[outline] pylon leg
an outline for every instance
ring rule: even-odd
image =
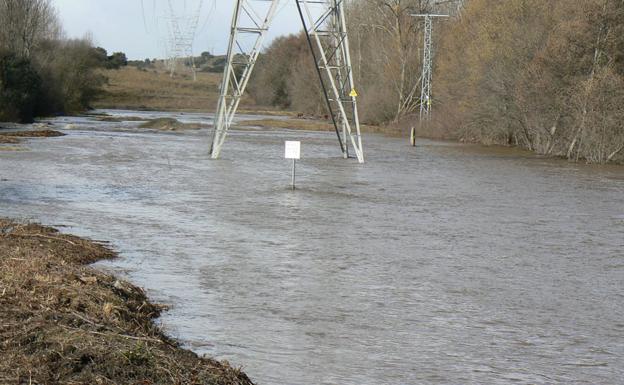
[[[348,156],[348,142],[353,147],[359,162],[363,164],[364,158],[357,104],[357,94],[354,83],[344,9],[344,0],[295,0],[315,59],[315,63],[343,154]],[[229,45],[220,96],[215,116],[213,137],[210,152],[213,159],[219,158],[222,147],[255,65],[267,32],[277,9],[279,0],[237,0],[233,17]],[[323,6],[323,11],[320,17],[313,16],[312,7],[319,4]],[[242,40],[254,36],[254,42],[248,50]],[[260,11],[259,5],[264,5],[264,11]]]
[[[328,106],[344,156],[348,156],[348,149],[349,143],[353,148],[359,163],[364,163],[364,157],[357,103],[357,95],[352,68],[344,8],[344,0],[296,0],[299,11],[310,45]],[[325,6],[320,16],[315,16],[312,11],[313,6],[323,2]]]
[[[213,137],[210,151],[212,159],[217,159],[220,155],[222,147],[250,78],[270,25],[278,6],[279,0],[236,0],[226,61],[219,100],[215,116]]]

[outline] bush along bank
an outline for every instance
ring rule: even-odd
[[[31,123],[36,116],[42,116],[77,113],[89,108],[91,102],[100,92],[107,79],[101,73],[101,69],[118,69],[128,64],[124,53],[117,52],[109,56],[104,48],[94,47],[89,37],[81,39],[67,39],[52,0],[1,0],[0,5],[0,121]]]
[[[97,261],[115,258],[116,254],[102,244],[60,233],[54,229],[33,224],[21,224],[0,218],[0,384],[182,384],[253,385],[248,376],[226,363],[199,356],[182,348],[159,329],[153,321],[164,308],[149,302],[144,292],[137,287],[87,266]]]

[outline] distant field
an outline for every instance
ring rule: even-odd
[[[218,100],[219,85],[222,75],[218,73],[198,72],[197,81],[193,81],[190,71],[175,75],[171,77],[164,69],[139,69],[132,66],[128,66],[118,70],[107,70],[102,72],[108,79],[108,84],[104,87],[104,92],[93,104],[94,108],[140,109],[157,110],[180,110],[203,111],[214,111]],[[242,108],[249,108],[250,102],[245,97],[242,104]]]
[[[193,80],[191,72],[187,70],[172,77],[161,65],[154,68],[140,69],[134,66],[128,66],[117,70],[107,70],[102,72],[108,79],[108,84],[104,87],[104,92],[93,104],[93,108],[144,110],[175,111],[190,111],[213,112],[216,108],[222,74],[213,72],[197,72],[197,81]],[[240,123],[244,126],[257,126],[271,128],[280,128],[325,131],[334,131],[333,125],[329,121],[320,119],[263,119]],[[250,97],[245,96],[239,109],[241,113],[252,113],[262,115],[287,115],[294,118],[297,114],[291,111],[272,110],[255,105]],[[361,129],[365,132],[382,132],[396,134],[396,129],[385,129],[380,127],[363,125]]]
[[[292,118],[288,119],[270,119],[246,120],[239,123],[240,126],[253,127],[253,126],[258,127],[278,129],[295,129],[311,131],[335,131],[334,127],[330,120],[312,119],[305,119]],[[401,130],[394,127],[386,127],[367,125],[361,125],[361,131],[365,133],[382,133],[390,135],[398,136],[402,134]]]

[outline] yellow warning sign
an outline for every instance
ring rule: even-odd
[[[349,95],[352,97],[358,97],[358,94],[355,89],[352,89]]]

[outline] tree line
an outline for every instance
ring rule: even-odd
[[[416,0],[357,0],[346,3],[354,73],[358,89],[362,118],[367,123],[391,125],[403,130],[416,125],[420,135],[491,144],[514,145],[543,154],[597,163],[624,162],[624,0],[588,0],[580,2],[565,0],[475,0],[453,1]],[[275,40],[258,62],[257,72],[250,86],[252,94],[258,103],[273,105],[313,114],[322,114],[323,110],[312,61],[302,34]],[[422,64],[423,23],[410,15],[431,12],[451,14],[451,19],[435,23],[435,55],[432,120],[422,124],[418,121]]]
[[[517,145],[539,153],[599,163],[624,160],[624,0],[587,0],[582,2],[525,0],[510,0],[503,2],[471,0],[459,20],[448,27],[442,38],[437,69],[439,110],[433,129],[450,130],[449,134],[471,141]],[[459,44],[461,35],[470,37]]]
[[[60,21],[50,0],[0,0],[0,121],[30,122],[36,116],[76,112],[86,109],[107,79],[96,69],[101,68],[118,68],[128,63],[124,53],[115,53],[109,56],[104,49],[94,47],[89,39],[65,39]]]

